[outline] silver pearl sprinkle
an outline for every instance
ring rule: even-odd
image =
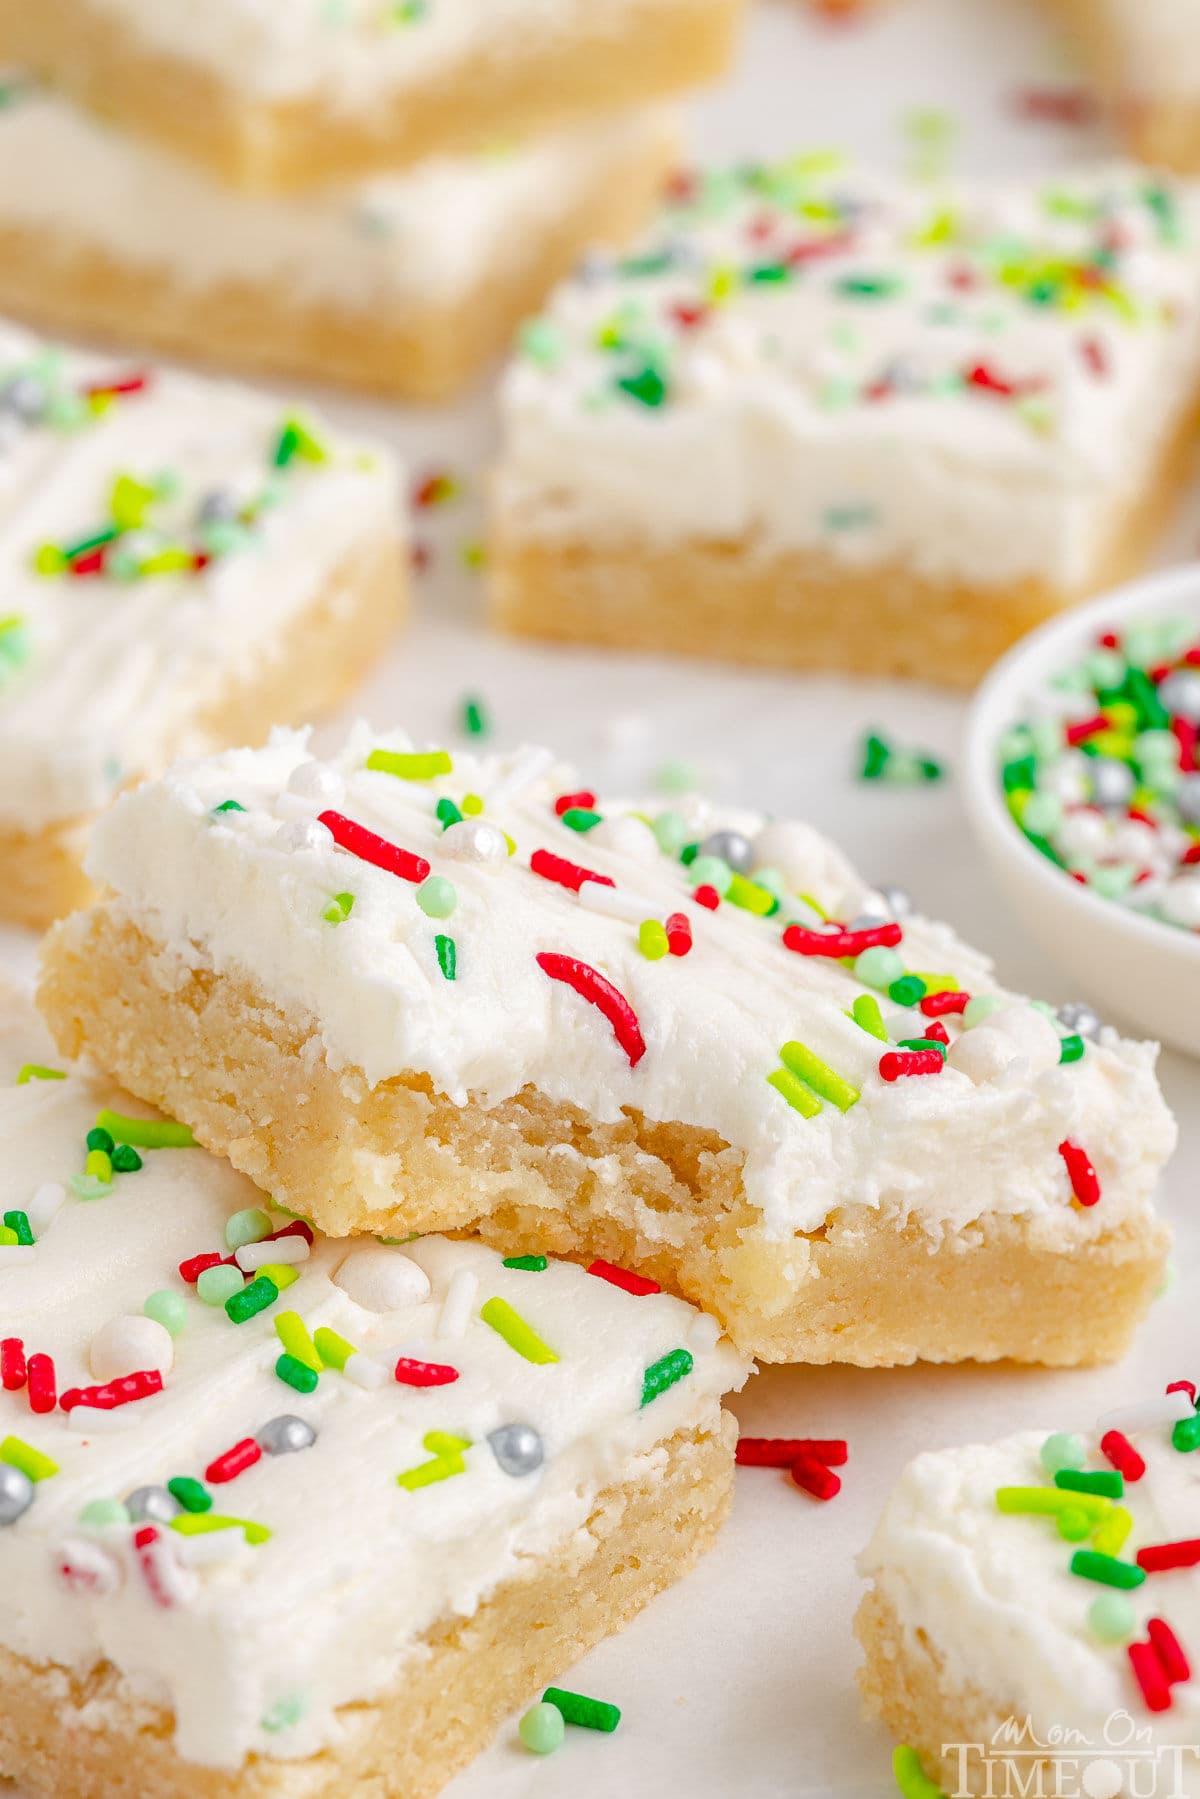
[[[531,1424],[513,1423],[501,1427],[490,1433],[488,1439],[500,1469],[509,1476],[520,1477],[533,1472],[542,1464],[544,1457],[543,1440]]]
[[[1200,669],[1176,669],[1164,679],[1158,689],[1158,697],[1170,713],[1180,716],[1193,723],[1200,724]]]
[[[239,504],[235,496],[226,490],[216,489],[205,495],[198,508],[197,517],[201,524],[227,523],[237,520],[239,512]]]
[[[1177,790],[1176,803],[1182,820],[1188,824],[1200,826],[1200,773],[1185,775]]]
[[[312,1446],[316,1439],[316,1431],[303,1419],[294,1415],[281,1415],[272,1419],[257,1432],[256,1440],[264,1451],[272,1456],[297,1452]]]
[[[909,891],[896,884],[883,883],[878,886],[877,891],[887,910],[889,921],[911,914],[915,909],[915,903]]]
[[[0,1526],[10,1525],[18,1520],[32,1503],[34,1495],[34,1484],[22,1470],[9,1464],[0,1464]]]
[[[1099,807],[1118,809],[1127,805],[1136,787],[1136,778],[1132,770],[1124,763],[1113,758],[1098,756],[1091,759],[1089,772],[1092,801]]]
[[[34,376],[18,376],[7,383],[0,392],[0,406],[28,422],[37,422],[44,415],[46,404],[46,390],[42,382]]]
[[[711,833],[701,841],[698,855],[722,858],[735,872],[745,874],[751,866],[754,858],[753,845],[743,833],[730,829],[723,829]]]
[[[1058,1023],[1067,1034],[1076,1034],[1089,1038],[1095,1038],[1101,1029],[1102,1022],[1096,1011],[1089,1005],[1083,1002],[1065,1002],[1056,1009],[1055,1016]]]
[[[179,1503],[164,1486],[147,1485],[131,1492],[126,1498],[124,1503],[132,1521],[168,1523],[182,1510]]]

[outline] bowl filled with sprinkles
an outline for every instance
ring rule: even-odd
[[[1200,565],[1191,565],[1135,582],[1055,620],[1024,639],[997,664],[976,696],[968,726],[965,785],[971,822],[1018,916],[1081,991],[1104,1013],[1200,1056]]]

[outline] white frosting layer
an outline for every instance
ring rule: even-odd
[[[1047,1245],[1086,1241],[1129,1219],[1146,1219],[1156,1173],[1173,1146],[1174,1128],[1153,1078],[1154,1048],[1107,1037],[1079,1062],[1060,1066],[1057,1031],[1026,1005],[967,1033],[940,1075],[887,1082],[876,1071],[884,1045],[846,1014],[865,981],[837,960],[796,954],[781,945],[781,924],[817,914],[789,897],[776,917],[758,917],[725,900],[714,913],[691,899],[687,870],[625,806],[598,803],[605,820],[583,835],[561,824],[553,800],[580,788],[576,773],[534,753],[478,760],[456,754],[452,773],[419,783],[365,768],[372,747],[406,748],[406,738],[358,727],[329,766],[310,762],[303,735],[278,732],[270,748],[185,765],[122,800],[97,826],[87,867],[138,923],[196,965],[248,975],[283,1009],[311,1023],[314,1053],[363,1070],[372,1085],[408,1070],[422,1071],[457,1104],[496,1105],[528,1085],[608,1121],[625,1109],[714,1131],[742,1153],[745,1192],[772,1238],[814,1229],[850,1202],[920,1221],[934,1239],[999,1214],[1023,1218]],[[810,893],[831,916],[852,920],[871,895],[837,851],[808,827],[792,824],[761,830],[757,861],[770,860],[787,894]],[[456,904],[448,918],[426,916],[414,885],[340,850],[314,818],[328,806],[424,859],[453,886]],[[797,1038],[862,1093],[857,1105],[804,1118],[769,1083],[784,1044]],[[989,964],[942,925],[906,918],[899,956],[908,970],[945,974],[974,995],[997,992]],[[597,1008],[542,971],[541,952],[577,957],[611,981],[635,1011],[647,1050],[634,1067]],[[499,859],[469,859],[470,820],[443,833],[434,804],[474,792],[517,848],[510,860],[498,832],[488,829]],[[596,902],[621,908],[617,917],[530,870],[531,855],[545,848],[614,881]],[[1058,1144],[1079,1140],[1099,1170],[1105,1198],[1089,1212],[1074,1208]],[[639,919],[689,918],[695,946],[687,956],[649,960],[638,948]],[[696,799],[682,820],[694,841],[729,823],[759,834],[762,820],[724,816]],[[930,1020],[883,998],[892,1040],[920,1035]],[[443,979],[435,947],[438,933],[456,942],[457,978]],[[338,892],[354,893],[351,917],[333,926],[322,915]],[[231,798],[246,810],[213,812]]]
[[[662,1463],[662,1443],[679,1430],[716,1428],[722,1392],[743,1384],[749,1365],[724,1342],[715,1347],[692,1308],[668,1296],[633,1298],[576,1267],[554,1262],[544,1273],[507,1270],[491,1249],[432,1237],[390,1252],[426,1273],[431,1291],[382,1314],[355,1302],[330,1276],[362,1246],[321,1239],[275,1306],[240,1326],[196,1297],[175,1270],[182,1258],[224,1248],[227,1218],[265,1201],[250,1183],[199,1150],[145,1150],[142,1171],[117,1176],[111,1196],[84,1202],[70,1193],[23,1263],[0,1262],[2,1332],[54,1357],[60,1390],[91,1383],[88,1347],[97,1330],[163,1288],[186,1296],[187,1316],[162,1393],[109,1415],[120,1427],[88,1434],[72,1427],[63,1411],[33,1416],[24,1392],[0,1392],[0,1438],[11,1432],[54,1459],[61,1472],[38,1484],[32,1508],[0,1534],[0,1644],[20,1655],[83,1674],[106,1659],[122,1674],[125,1700],[143,1700],[174,1713],[176,1749],[187,1760],[234,1770],[247,1756],[308,1757],[352,1727],[334,1708],[394,1694],[425,1630],[450,1616],[469,1617],[499,1583],[567,1544],[604,1486]],[[282,1414],[303,1417],[318,1433],[316,1444],[295,1454],[266,1456],[228,1484],[208,1483],[216,1512],[267,1526],[271,1540],[251,1548],[236,1530],[221,1534],[221,1558],[195,1567],[198,1589],[190,1604],[167,1610],[154,1603],[137,1563],[130,1526],[81,1527],[81,1507],[185,1475],[202,1479],[212,1459]],[[66,1081],[11,1084],[25,1059],[51,1060],[39,1033],[10,1001],[0,1039],[0,1138],[4,1146],[6,1208],[26,1206],[46,1181],[65,1183],[83,1167],[84,1138],[101,1106],[132,1109],[112,1087],[74,1070]],[[311,1397],[295,1392],[272,1371],[281,1350],[272,1319],[286,1307],[315,1329],[327,1325],[385,1367],[385,1384],[372,1392],[327,1369]],[[81,1537],[112,1558],[120,1585],[105,1595],[73,1591],[55,1572],[63,1542]],[[527,1362],[478,1316],[491,1296],[504,1297],[561,1358],[548,1366]],[[422,1438],[432,1430],[470,1439],[462,1473],[414,1491],[399,1487],[396,1475],[431,1459]],[[530,1423],[542,1437],[545,1459],[539,1471],[516,1477],[501,1470],[487,1435],[508,1423]],[[642,1407],[644,1369],[681,1346],[694,1356],[693,1371]],[[391,1374],[399,1354],[458,1368],[454,1384],[425,1390],[398,1385]],[[460,1334],[447,1331],[442,1312],[451,1283],[474,1285]],[[189,1545],[162,1526],[167,1546],[190,1561]]]
[[[1121,1747],[1187,1745],[1178,1786],[1174,1759],[1163,1758],[1155,1786],[1146,1768],[1122,1791],[1196,1796],[1200,1787],[1200,1691],[1195,1680],[1172,1689],[1172,1708],[1154,1716],[1142,1700],[1123,1642],[1103,1643],[1087,1623],[1091,1604],[1114,1589],[1070,1572],[1073,1544],[1063,1541],[1051,1517],[1001,1514],[994,1495],[1001,1486],[1042,1487],[1051,1484],[1038,1455],[1048,1431],[1025,1432],[1000,1442],[920,1455],[902,1474],[859,1566],[898,1614],[907,1637],[920,1632],[943,1661],[947,1690],[976,1689],[1021,1725],[1027,1717],[1039,1742],[1064,1742],[1064,1731],[1083,1732],[1085,1747],[1064,1781],[1061,1791],[1091,1792],[1078,1782],[1090,1748],[1127,1771]],[[1127,1432],[1148,1467],[1144,1478],[1126,1484],[1122,1503],[1135,1520],[1119,1559],[1132,1563],[1142,1547],[1196,1538],[1200,1516],[1196,1456],[1173,1449],[1169,1424]],[[1149,1574],[1142,1585],[1127,1594],[1143,1642],[1147,1619],[1160,1616],[1171,1626],[1196,1670],[1200,1665],[1200,1584],[1195,1567]],[[1082,1432],[1089,1470],[1110,1469],[1095,1429]],[[984,1791],[978,1755],[969,1762],[972,1791]],[[1127,1719],[1148,1736],[1130,1742]],[[993,1791],[1003,1791],[1004,1769],[995,1768]],[[1056,1790],[1047,1775],[1043,1791]]]
[[[128,779],[155,770],[176,752],[210,746],[202,723],[231,687],[277,656],[285,633],[322,595],[343,562],[397,532],[398,477],[390,452],[315,428],[329,456],[319,463],[297,458],[284,470],[273,469],[273,451],[289,413],[286,406],[250,389],[151,369],[147,390],[118,398],[105,413],[67,426],[27,419],[12,396],[29,385],[75,407],[82,387],[144,370],[132,361],[53,352],[40,339],[0,321],[0,619],[18,621],[6,640],[21,646],[10,662],[0,637],[0,828],[31,831],[96,810]],[[202,546],[201,507],[212,494],[230,499],[237,510],[269,499],[234,547],[214,556],[205,569],[132,577],[38,573],[34,560],[43,545],[74,546],[109,523],[114,483],[122,473],[150,486],[163,477],[172,490],[147,513],[149,530],[127,546],[141,559],[165,545]]]
[[[88,0],[90,10],[114,28],[129,33],[138,49],[198,64],[249,102],[314,99],[333,109],[402,105],[405,94],[431,82],[477,75],[476,61],[518,62],[531,40],[546,48],[559,38],[565,54],[582,24],[596,30],[595,9],[584,0],[413,0],[407,12],[385,0],[223,0],[103,0]],[[644,13],[647,0],[605,0],[602,19],[623,38],[632,17]]]
[[[1123,90],[1151,103],[1157,98],[1200,100],[1200,23],[1195,0],[1098,0],[1097,9],[1113,38],[1120,61],[1120,81]]]
[[[496,493],[497,526],[517,539],[749,541],[755,552],[817,549],[857,568],[898,560],[929,577],[1000,586],[1031,575],[1070,587],[1092,577],[1122,510],[1149,481],[1164,440],[1189,406],[1200,366],[1200,257],[1197,197],[1126,166],[1066,176],[1047,188],[903,189],[803,156],[786,165],[701,177],[648,236],[638,255],[566,284],[551,302],[534,357],[516,363],[502,391],[503,447]]]
[[[0,228],[31,230],[66,253],[95,252],[181,285],[203,289],[231,282],[279,283],[281,306],[326,302],[367,309],[462,298],[495,278],[496,268],[538,257],[540,244],[569,220],[584,195],[642,154],[654,155],[676,135],[662,114],[624,116],[540,140],[534,145],[474,158],[434,159],[411,171],[299,198],[262,198],[223,187],[198,170],[147,144],[133,140],[53,94],[29,87],[0,112]]]

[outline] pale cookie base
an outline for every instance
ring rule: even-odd
[[[874,1587],[863,1598],[854,1621],[854,1630],[867,1655],[857,1677],[870,1716],[880,1717],[895,1741],[910,1745],[919,1754],[926,1775],[951,1793],[985,1794],[1001,1791],[1000,1784],[989,1788],[987,1769],[976,1755],[966,1759],[966,1785],[962,1782],[957,1755],[942,1755],[943,1745],[988,1745],[994,1732],[1016,1713],[1016,1705],[953,1677],[944,1658],[922,1631],[906,1632],[892,1604]],[[1033,1778],[1033,1764],[1021,1761],[1021,1778]],[[1054,1790],[1049,1778],[1041,1789],[1032,1785],[1027,1791]],[[1003,1777],[1003,1767],[993,1771],[998,1784]]]
[[[606,6],[584,9],[587,25],[566,39],[552,33],[516,35],[506,56],[464,55],[445,78],[397,90],[373,109],[329,106],[319,99],[247,104],[238,91],[198,63],[147,50],[135,35],[115,30],[107,7],[85,0],[0,0],[0,61],[31,69],[119,126],[188,156],[231,185],[255,191],[300,191],[448,153],[473,152],[484,144],[533,135],[580,118],[619,111],[718,78],[731,59],[743,0],[621,0],[618,30]]]
[[[139,346],[219,366],[347,385],[406,399],[439,402],[460,391],[508,348],[517,329],[591,244],[619,244],[633,236],[652,209],[679,150],[678,133],[664,125],[653,143],[643,129],[632,130],[624,157],[611,157],[565,215],[547,217],[536,234],[514,238],[482,283],[448,302],[387,296],[385,288],[363,307],[312,302],[277,283],[225,282],[209,286],[172,280],[170,269],[128,264],[48,230],[0,228],[0,309],[46,329],[128,345],[133,320]]]
[[[1125,34],[1114,29],[1096,0],[1054,0],[1054,4],[1080,49],[1087,72],[1116,117],[1117,125],[1133,153],[1142,161],[1186,175],[1200,172],[1200,95],[1193,97],[1135,94],[1128,89]]]
[[[335,573],[309,612],[297,618],[253,666],[241,672],[216,702],[196,714],[179,714],[177,751],[185,743],[190,753],[207,753],[234,745],[263,743],[275,723],[300,723],[337,705],[360,682],[402,622],[406,610],[408,578],[404,545],[390,535],[361,546]],[[0,825],[0,920],[40,930],[94,895],[80,866],[91,818],[78,817],[27,835]]]
[[[468,1621],[452,1618],[428,1632],[391,1696],[343,1708],[337,1715],[345,1738],[313,1759],[289,1762],[253,1757],[241,1772],[231,1774],[180,1761],[172,1746],[173,1718],[130,1692],[112,1664],[100,1664],[82,1679],[58,1667],[40,1667],[0,1650],[0,1671],[7,1702],[0,1710],[0,1775],[16,1779],[30,1799],[291,1799],[426,1799],[487,1745],[505,1718],[563,1675],[584,1652],[625,1626],[657,1594],[681,1578],[712,1543],[730,1507],[735,1421],[723,1413],[718,1436],[682,1432],[664,1443],[654,1465],[601,1491],[587,1524],[561,1548],[500,1585]]]
[[[517,521],[498,520],[488,550],[489,607],[493,624],[515,634],[647,651],[683,653],[778,668],[823,669],[924,678],[954,686],[972,686],[1010,645],[1046,618],[1137,571],[1152,548],[1190,471],[1195,445],[1194,417],[1189,408],[1144,492],[1115,524],[1109,547],[1080,591],[1062,591],[1038,577],[996,588],[928,578],[904,562],[854,567],[823,550],[771,552],[748,541],[685,540],[664,544],[633,537],[592,542],[526,535]]]
[[[469,1228],[507,1253],[541,1251],[635,1267],[718,1317],[740,1349],[767,1361],[875,1364],[1005,1358],[1059,1366],[1118,1358],[1161,1281],[1170,1235],[1151,1213],[1084,1246],[1040,1245],[1036,1227],[998,1217],[934,1253],[920,1228],[855,1205],[840,1208],[821,1231],[780,1242],[765,1236],[742,1188],[741,1155],[710,1131],[626,1115],[618,1125],[603,1124],[530,1088],[497,1107],[456,1107],[420,1076],[391,1079],[370,1090],[360,1069],[331,1072],[311,1029],[284,1014],[250,981],[198,971],[103,904],[60,925],[44,946],[40,1001],[64,1053],[87,1053],[138,1096],[190,1125],[203,1145],[225,1156],[261,1187],[335,1236],[363,1231],[386,1235]]]

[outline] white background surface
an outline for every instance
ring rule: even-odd
[[[1171,1378],[1200,1373],[1185,1310],[1200,1259],[1195,1197],[1200,1166],[1200,1065],[1165,1056],[1163,1078],[1184,1134],[1163,1198],[1178,1233],[1175,1289],[1157,1305],[1133,1355],[1119,1368],[1057,1376],[1016,1369],[770,1370],[755,1377],[736,1409],[751,1434],[846,1436],[851,1448],[841,1496],[822,1507],[772,1471],[740,1470],[734,1516],[718,1548],[692,1577],[575,1670],[562,1669],[563,1683],[619,1703],[626,1716],[615,1737],[570,1731],[564,1751],[544,1762],[522,1751],[512,1728],[449,1790],[455,1799],[600,1799],[685,1792],[693,1799],[798,1799],[802,1795],[874,1796],[892,1792],[886,1736],[859,1719],[850,1620],[861,1590],[853,1566],[895,1473],[919,1449],[989,1438],[1023,1426],[1072,1427]],[[418,521],[436,548],[413,631],[371,682],[357,709],[440,742],[451,738],[463,694],[483,696],[500,742],[543,739],[572,753],[589,781],[632,789],[671,759],[688,760],[712,787],[777,812],[795,811],[834,833],[872,879],[897,881],[995,955],[1008,982],[1055,1001],[1073,996],[1019,934],[971,848],[954,783],[915,792],[859,786],[851,779],[858,738],[869,724],[955,759],[965,706],[959,700],[915,687],[752,675],[502,642],[483,634],[478,580],[464,571],[460,549],[478,530],[474,509],[493,429],[486,395],[451,413],[423,414],[326,401],[339,416],[392,436],[420,471],[442,466],[467,479],[468,498]],[[811,17],[797,0],[778,0],[756,16],[741,69],[695,109],[695,143],[703,159],[776,155],[802,146],[840,144],[895,165],[912,160],[911,111],[932,107],[958,120],[957,164],[978,173],[1029,172],[1110,149],[1102,130],[1030,124],[1013,115],[1014,89],[1070,79],[1069,65],[1042,25],[1038,0],[889,0],[876,20],[838,26]],[[0,961],[27,973],[32,945],[0,932]],[[1182,521],[1172,549],[1194,554],[1200,535]]]

